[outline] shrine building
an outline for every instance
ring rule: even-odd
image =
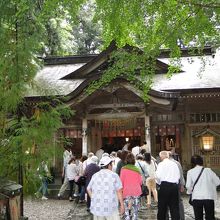
[[[47,90],[47,94],[39,91],[30,91],[26,98],[28,102],[38,102],[42,97],[53,95],[66,97],[66,104],[72,108],[75,112],[71,119],[65,122],[63,127],[57,131],[56,138],[62,135],[69,138],[71,140],[74,152],[80,154],[86,154],[91,151],[96,152],[99,148],[104,146],[106,151],[116,151],[122,148],[128,140],[131,144],[131,146],[142,145],[145,140],[148,146],[151,150],[152,156],[157,156],[160,151],[174,147],[177,154],[179,154],[184,169],[190,168],[190,159],[193,154],[200,154],[205,158],[210,167],[220,174],[220,70],[220,63],[218,54],[213,55],[211,48],[205,48],[203,59],[196,56],[191,56],[186,49],[182,49],[181,65],[181,70],[174,74],[168,79],[167,74],[170,62],[168,50],[162,51],[156,62],[156,74],[154,75],[153,84],[149,93],[149,100],[146,104],[142,99],[140,91],[125,78],[121,77],[114,80],[107,86],[101,88],[89,95],[87,89],[91,82],[99,79],[108,66],[108,61],[112,52],[117,49],[115,45],[111,44],[106,50],[97,55],[92,55],[57,57],[48,57],[44,59],[44,66],[37,74],[35,78],[35,82]],[[213,141],[213,145],[211,149],[208,148],[208,142]],[[209,135],[214,136],[214,140],[209,140]],[[201,140],[206,141],[206,146],[201,144]],[[205,59],[205,67],[201,64]]]

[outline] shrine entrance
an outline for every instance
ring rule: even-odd
[[[122,149],[125,144],[127,139],[130,143],[130,148],[140,145],[145,141],[147,142],[147,148],[155,152],[155,145],[153,145],[151,149],[151,143],[153,132],[150,119],[152,112],[157,112],[165,109],[169,111],[174,108],[175,100],[172,99],[172,94],[166,93],[165,97],[160,93],[153,91],[149,93],[149,100],[147,103],[143,101],[141,94],[131,83],[124,79],[117,79],[106,87],[101,88],[89,95],[87,93],[83,93],[76,100],[72,99],[68,104],[75,110],[75,116],[65,125],[69,131],[68,136],[75,138],[81,138],[82,142],[81,149],[82,154],[86,154],[89,152],[95,152],[102,147],[106,147],[106,151],[109,152],[116,150]],[[74,148],[78,149],[78,145]]]
[[[110,138],[104,137],[102,138],[102,142],[105,149],[106,146],[106,150],[109,154],[110,153],[113,151],[117,151],[122,149],[126,142],[129,142],[131,144],[129,149],[127,150],[132,150],[130,149],[134,146],[141,146],[141,136],[136,136],[128,138],[122,137],[108,137]]]
[[[96,120],[90,120],[88,124],[89,124],[90,136],[90,146],[95,146],[91,150],[96,152],[97,148],[104,147],[105,151],[109,153],[113,151],[121,150],[127,141],[128,142],[130,143],[130,148],[139,145],[140,147],[141,143],[145,140],[145,131],[144,118],[138,118],[132,117],[134,118],[118,119],[114,118],[110,119]]]
[[[179,125],[157,125],[152,129],[154,130],[155,146],[156,149],[155,150],[157,154],[161,151],[163,150],[167,150],[169,151],[173,148],[175,148],[176,153],[181,154],[180,134],[180,130],[181,126]]]

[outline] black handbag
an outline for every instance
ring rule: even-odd
[[[86,183],[86,177],[84,176],[80,176],[76,182],[77,185],[84,186]]]
[[[142,190],[142,192],[141,196],[147,196],[149,193],[149,191],[146,185],[142,184],[141,188]]]
[[[142,183],[141,187],[142,191],[141,197],[142,196],[147,196],[149,193],[149,191],[146,185],[144,184],[146,183]],[[144,175],[145,175],[145,173],[140,163],[138,162],[139,165]]]
[[[189,204],[192,206],[193,205],[192,194],[193,191],[195,186],[197,183],[204,169],[204,167],[203,167],[199,174],[199,175],[196,180],[193,186],[191,194],[189,196]]]

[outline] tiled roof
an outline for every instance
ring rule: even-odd
[[[160,75],[155,75],[154,82],[152,89],[160,91],[176,91],[187,90],[202,89],[220,88],[220,62],[218,62],[220,59],[220,52],[218,52],[213,59],[212,55],[204,57],[205,65],[204,67],[203,62],[200,57],[185,57],[181,58],[181,64],[182,64],[181,68],[183,72],[173,74],[169,80],[166,75],[158,74]],[[159,59],[163,62],[168,64],[170,63],[169,59]]]
[[[206,65],[202,70],[203,65],[201,59],[198,57],[185,57],[181,58],[181,68],[182,72],[174,74],[169,80],[165,74],[156,74],[154,78],[152,89],[158,91],[178,91],[200,89],[220,88],[220,62],[218,62],[220,59],[220,53],[219,51],[213,59],[212,56],[205,56]],[[70,80],[60,79],[72,73],[74,75],[74,71],[86,64],[84,62],[79,64],[73,64],[51,65],[45,65],[42,70],[39,71],[34,79],[35,85],[34,87],[28,89],[28,93],[26,97],[46,96],[53,95],[67,95],[75,91],[77,88],[85,79],[68,79]],[[168,58],[160,58],[159,60],[169,65],[170,61]]]
[[[79,68],[85,64],[67,64],[65,65],[47,65],[43,67],[43,69],[38,72],[34,80],[35,85],[34,86],[34,87],[28,89],[28,93],[25,97],[41,96],[58,95],[67,95],[73,91],[84,81],[83,79],[69,80],[60,80],[63,76],[67,75],[72,72]]]

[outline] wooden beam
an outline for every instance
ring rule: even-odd
[[[115,119],[131,118],[136,117],[144,117],[145,111],[140,111],[142,112],[130,112],[114,113],[110,113],[94,114],[89,114],[87,115],[87,119]]]
[[[119,103],[103,104],[99,104],[89,105],[88,110],[89,111],[96,109],[103,109],[110,108],[114,109],[121,108],[133,107],[144,108],[145,106],[145,104],[141,102],[135,102],[133,103]]]

